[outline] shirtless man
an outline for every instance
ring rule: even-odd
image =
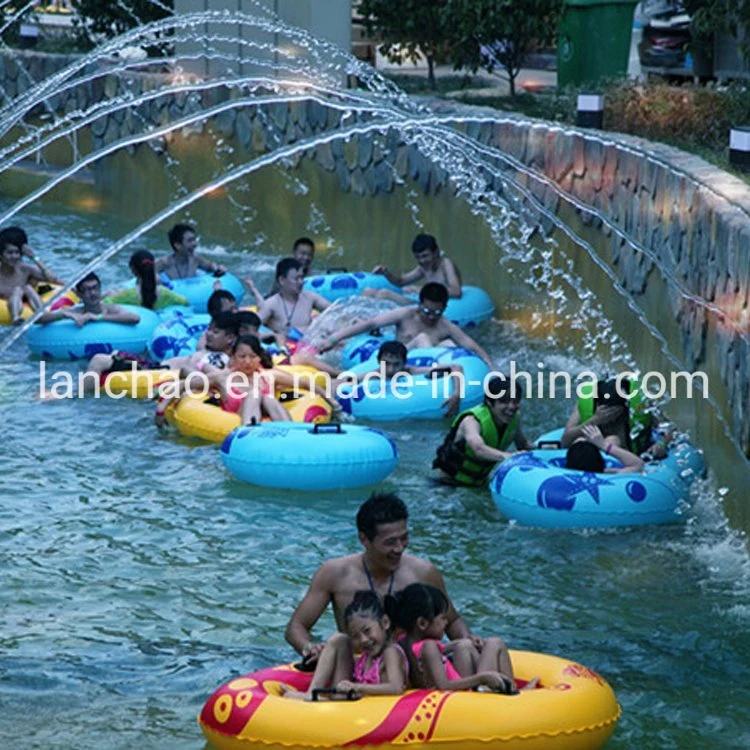
[[[442,317],[448,302],[448,293],[446,287],[441,284],[432,282],[425,285],[420,292],[418,304],[397,308],[367,320],[356,323],[343,329],[334,336],[324,340],[318,351],[323,352],[335,346],[343,340],[371,329],[395,325],[397,340],[403,343],[408,349],[441,346],[456,346],[465,348],[475,353],[494,370],[494,364],[485,350],[456,325]]]
[[[279,285],[279,292],[264,301],[258,312],[262,324],[271,328],[277,336],[279,346],[285,347],[288,339],[293,341],[299,340],[310,325],[314,308],[322,312],[331,304],[317,293],[303,290],[303,278],[301,264],[293,258],[284,258],[276,265],[276,279]]]
[[[25,232],[18,227],[10,227],[0,232],[0,299],[7,300],[11,323],[16,326],[23,323],[22,315],[24,298],[34,312],[44,306],[34,285],[39,282],[59,283],[58,279],[46,269],[40,261],[36,259],[29,245]],[[24,255],[33,261],[35,266],[22,262]]]
[[[303,279],[309,274],[311,264],[314,258],[315,252],[315,247],[313,241],[306,237],[301,237],[296,240],[293,246],[292,257],[300,263]],[[272,287],[266,298],[261,294],[251,276],[246,276],[244,281],[255,297],[257,305],[260,307],[266,299],[280,292],[278,278],[274,278]]]
[[[44,313],[36,322],[41,323],[48,323],[63,319],[72,319],[79,328],[90,323],[100,321],[133,325],[138,324],[141,319],[138,315],[125,309],[119,305],[102,303],[102,291],[100,278],[92,271],[76,284],[75,290],[81,300],[81,304],[70,307],[65,307]]]
[[[460,298],[462,294],[462,285],[460,272],[456,265],[449,259],[441,254],[436,240],[432,235],[424,234],[418,234],[412,244],[412,250],[418,265],[402,275],[395,275],[384,265],[378,265],[373,269],[373,273],[385,275],[392,284],[402,287],[419,282],[424,284],[432,282],[439,283],[446,287],[450,298]],[[403,304],[413,301],[402,294],[396,293],[390,290],[366,290],[365,294],[382,299],[388,299]],[[417,293],[418,287],[414,286],[403,290],[407,293]]]
[[[199,255],[195,251],[198,244],[198,238],[195,230],[192,226],[185,224],[176,224],[168,233],[168,238],[173,251],[172,255],[159,259],[156,264],[156,273],[163,273],[172,280],[194,277],[199,269],[212,273],[223,274],[227,269],[223,266]]]
[[[409,541],[407,526],[408,512],[404,503],[394,494],[381,494],[375,493],[360,508],[357,515],[358,537],[365,551],[326,561],[315,573],[306,594],[292,615],[285,632],[286,640],[310,663],[316,661],[325,644],[321,642],[313,642],[312,629],[329,604],[332,604],[338,630],[344,632],[343,613],[357,591],[371,590],[381,597],[417,582],[435,586],[448,596],[441,574],[430,562],[405,553]],[[469,630],[449,600],[447,634],[454,639],[471,639],[481,649],[481,639],[473,638]]]

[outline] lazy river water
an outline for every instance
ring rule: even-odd
[[[217,448],[158,433],[152,424],[152,406],[143,402],[39,400],[37,365],[18,341],[1,361],[0,411],[4,445],[0,518],[0,721],[5,747],[70,749],[201,748],[205,745],[195,718],[207,696],[229,677],[291,659],[282,631],[312,572],[325,558],[358,550],[353,518],[368,490],[320,494],[261,490],[235,483],[223,470]],[[695,486],[694,503],[685,525],[595,532],[560,532],[529,529],[501,520],[487,492],[436,487],[425,472],[445,424],[388,424],[401,452],[400,466],[381,488],[401,492],[411,511],[412,552],[429,557],[441,568],[458,608],[478,633],[500,633],[515,647],[563,655],[599,671],[615,689],[624,713],[608,748],[747,748],[750,744],[747,708],[750,703],[750,565],[741,535],[727,527],[719,489],[708,480]],[[73,214],[50,203],[24,215],[24,225],[38,248],[56,248],[48,260],[60,274],[69,275],[129,229],[117,216]],[[513,356],[520,362],[556,361],[560,368],[578,372],[587,365],[544,339],[530,338],[510,323],[489,323],[476,335],[501,365]],[[239,276],[251,269],[267,285],[275,257],[228,247],[209,250]],[[564,401],[528,400],[522,410],[531,436],[564,419],[571,405]],[[126,252],[102,270],[106,286],[126,276]],[[164,249],[160,235],[147,236],[144,244],[156,252]],[[333,628],[329,616],[316,629],[321,638]]]

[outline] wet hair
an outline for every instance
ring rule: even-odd
[[[271,357],[261,344],[257,336],[247,335],[242,336],[238,336],[233,345],[231,351],[234,355],[240,345],[245,345],[251,348],[254,353],[260,358],[261,364],[265,369],[270,369],[274,366]]]
[[[188,224],[177,224],[171,228],[168,233],[168,240],[173,249],[176,244],[182,243],[185,234],[189,232],[196,233],[194,227]]]
[[[407,358],[407,348],[403,343],[396,341],[385,341],[380,347],[378,351],[377,358],[379,360],[385,355],[389,355],[396,356],[405,362]]]
[[[358,617],[380,621],[386,613],[380,599],[377,594],[369,590],[356,591],[352,601],[346,608],[344,612],[344,621],[347,625],[354,617]]]
[[[597,447],[589,441],[585,440],[578,440],[569,446],[566,455],[566,468],[592,473],[603,473],[605,468],[605,461]]]
[[[404,650],[409,664],[409,677],[414,687],[419,688],[427,687],[424,682],[423,672],[414,655],[412,646],[417,620],[421,618],[431,621],[439,615],[447,612],[449,606],[448,599],[442,591],[433,586],[421,583],[414,583],[393,595],[386,595],[384,604],[385,612],[389,617],[393,625],[407,632],[407,638],[399,642],[399,646]]]
[[[310,246],[313,250],[314,253],[315,247],[314,242],[310,239],[306,237],[301,237],[296,239],[293,245],[293,251],[296,250],[299,245],[306,245]]]
[[[595,409],[601,406],[624,406],[627,410],[629,405],[627,398],[618,393],[616,379],[600,380],[597,385],[597,394],[594,403]],[[621,390],[627,389],[629,393],[629,381],[625,379],[621,383]]]
[[[377,525],[386,524],[408,520],[408,511],[403,501],[394,493],[373,493],[360,507],[356,517],[357,531],[361,533],[371,542],[377,534]]]
[[[74,286],[76,292],[80,292],[83,285],[89,282],[94,281],[98,283],[101,287],[101,281],[97,274],[93,272],[90,272],[76,283],[75,288]]]
[[[500,402],[505,403],[514,400],[520,401],[523,394],[521,389],[516,386],[514,396],[511,395],[512,391],[512,382],[509,377],[501,375],[495,375],[487,383],[485,389],[485,403],[489,405],[494,402]]]
[[[449,297],[448,290],[443,284],[436,282],[430,282],[425,284],[420,291],[419,298],[420,303],[427,301],[438,303],[444,307],[447,306]]]
[[[418,234],[412,242],[412,251],[415,255],[425,250],[429,250],[433,252],[439,251],[438,245],[435,237],[428,234]]]
[[[276,277],[277,279],[285,277],[293,270],[301,270],[302,267],[299,261],[291,257],[285,257],[278,262],[276,266]]]
[[[387,595],[385,599],[385,611],[396,625],[408,633],[413,633],[417,621],[420,617],[430,621],[439,615],[447,612],[449,604],[446,596],[441,590],[431,585],[420,583],[413,583],[393,595]]]
[[[234,314],[236,321],[238,330],[244,326],[250,326],[258,329],[261,325],[261,321],[258,315],[254,312],[247,310],[240,310],[232,314]]]
[[[147,250],[142,249],[133,253],[130,258],[129,264],[133,272],[140,280],[141,302],[143,306],[149,309],[153,309],[157,298],[157,293],[156,278],[153,255]]]
[[[18,247],[19,249],[29,242],[26,232],[22,228],[15,226],[11,226],[0,231],[0,251],[4,249],[6,245],[10,244]]]
[[[211,322],[215,329],[218,329],[235,336],[237,335],[237,323],[235,314],[231,312],[221,312],[212,317]]]
[[[207,302],[207,312],[214,318],[223,311],[222,300],[230,300],[231,302],[236,304],[236,298],[232,293],[224,289],[219,289],[212,292]]]

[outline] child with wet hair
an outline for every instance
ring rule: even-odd
[[[285,697],[312,701],[313,690],[331,689],[330,698],[345,697],[350,691],[359,696],[374,695],[400,695],[406,690],[408,676],[408,666],[403,650],[391,641],[391,622],[378,596],[370,590],[358,591],[344,613],[345,634],[340,632],[329,639],[319,657],[313,678],[308,691],[303,693],[289,690],[284,693]]]
[[[415,582],[394,595],[386,596],[385,608],[395,625],[405,631],[407,637],[399,643],[406,654],[410,669],[410,680],[413,687],[444,690],[464,690],[483,687],[491,691],[509,694],[517,691],[508,649],[501,638],[488,638],[482,641],[481,653],[475,648],[475,657],[466,652],[453,663],[447,657],[455,648],[458,642],[443,644],[447,620],[448,601],[443,592],[433,586]]]

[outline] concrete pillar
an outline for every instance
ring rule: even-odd
[[[219,33],[223,36],[236,36],[237,42],[211,42],[211,46],[222,54],[239,58],[239,62],[232,63],[226,60],[183,60],[182,67],[199,75],[221,77],[225,75],[274,75],[273,64],[277,55],[273,50],[250,50],[240,42],[243,38],[276,48],[279,43],[279,35],[255,30],[245,25],[205,24],[201,31],[205,34]],[[351,52],[351,0],[259,0],[261,5],[278,15],[283,22],[307,30],[316,37],[327,40],[347,52]],[[219,11],[242,12],[248,15],[258,15],[257,5],[246,0],[175,0],[175,14],[182,14],[206,11]],[[177,45],[177,55],[193,55],[200,50],[206,52],[208,45],[204,42],[189,42]],[[250,63],[249,58],[268,62],[269,66]]]

